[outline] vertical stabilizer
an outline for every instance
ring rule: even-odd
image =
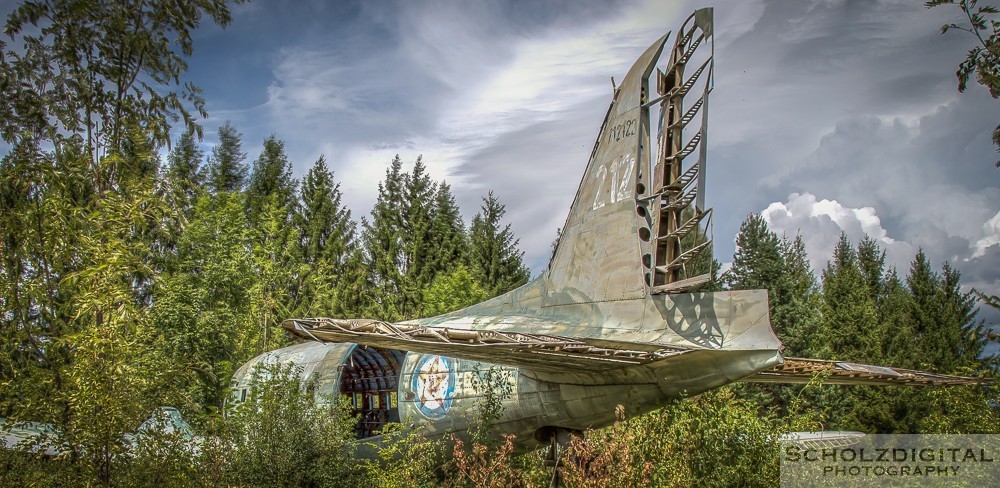
[[[712,22],[711,9],[701,9],[685,21],[671,52],[671,63],[666,72],[654,70],[670,34],[665,35],[656,41],[639,57],[615,91],[612,102],[599,134],[547,273],[547,306],[641,298],[649,294],[667,291],[663,286],[690,278],[688,262],[695,255],[711,247],[702,225],[708,212],[703,210],[704,132],[707,98],[711,77],[711,56],[698,58],[699,46],[711,44]],[[650,107],[658,110],[659,123],[655,138],[656,150],[652,146],[650,132]],[[692,140],[682,140],[692,129],[684,129],[697,115],[701,126]],[[683,157],[694,152],[700,156],[690,171],[682,168]],[[684,99],[691,92],[699,99],[684,112]],[[700,63],[688,69],[686,78],[684,66],[694,62]],[[651,95],[651,81],[658,94]]]

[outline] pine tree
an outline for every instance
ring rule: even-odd
[[[766,289],[769,293],[769,304],[772,326],[780,339],[787,340],[787,324],[783,319],[780,305],[785,301],[782,279],[785,273],[785,265],[782,253],[782,244],[778,237],[769,229],[767,223],[760,215],[750,214],[743,222],[736,239],[737,249],[734,254],[732,266],[723,279],[730,289],[739,290]]]
[[[905,280],[912,299],[910,311],[915,339],[915,348],[920,354],[921,367],[930,369],[941,365],[940,361],[944,359],[940,352],[934,353],[933,359],[925,356],[933,346],[934,340],[929,338],[937,333],[939,319],[942,313],[937,295],[940,284],[940,277],[933,271],[924,251],[920,249],[911,263],[910,271]]]
[[[181,135],[168,156],[168,165],[165,175],[168,184],[179,192],[183,192],[189,202],[193,199],[194,193],[202,184],[200,172],[203,154],[195,139],[194,130],[187,130]]]
[[[402,317],[402,306],[401,299],[403,275],[402,270],[402,254],[403,250],[401,217],[404,197],[402,163],[397,154],[387,170],[384,181],[379,183],[377,201],[371,212],[371,222],[362,218],[362,244],[364,251],[364,266],[368,273],[368,285],[365,290],[369,295],[366,306],[365,314],[380,320],[393,321]]]
[[[253,169],[246,189],[247,197],[246,201],[248,216],[251,223],[256,222],[264,212],[267,205],[283,208],[290,212],[294,204],[296,182],[291,175],[292,169],[284,149],[284,142],[277,139],[273,134],[264,141],[262,152],[253,164]]]
[[[201,165],[203,161],[204,153],[200,148],[195,138],[194,130],[187,130],[181,134],[168,155],[168,164],[163,176],[167,182],[185,190],[199,188],[202,183]]]
[[[870,297],[878,303],[882,301],[884,294],[884,286],[883,279],[885,271],[885,251],[881,249],[875,240],[866,235],[858,244],[857,251],[858,263],[864,279]]]
[[[483,200],[480,212],[474,217],[470,230],[470,246],[469,253],[472,270],[491,296],[496,296],[526,283],[530,273],[523,263],[523,253],[517,249],[519,240],[515,239],[509,223],[501,231],[500,224],[506,212],[505,206],[500,203],[491,190]]]
[[[359,246],[355,245],[349,254],[342,275],[338,277],[338,282],[336,291],[338,299],[336,303],[339,309],[339,314],[344,317],[375,316],[369,312],[374,309],[371,274],[367,267],[365,251]]]
[[[817,288],[816,279],[809,262],[801,236],[797,235],[793,240],[783,239],[781,243],[783,270],[778,286],[777,300],[772,301],[773,307],[772,322],[785,332],[784,340],[786,348],[785,354],[807,356],[817,348],[816,339],[820,325],[820,304],[822,299]]]
[[[213,149],[211,155],[208,160],[203,177],[205,184],[213,194],[241,191],[244,185],[248,170],[244,162],[246,158],[246,153],[242,152],[241,134],[234,128],[230,122],[226,121],[218,130],[219,142]]]
[[[779,238],[769,229],[765,220],[760,215],[750,214],[741,225],[736,241],[737,249],[733,257],[733,265],[727,273],[725,279],[727,286],[731,289],[737,290],[760,289],[774,289],[783,271],[783,261],[781,253]]]
[[[959,368],[980,366],[979,356],[986,344],[983,325],[975,321],[975,297],[971,292],[965,293],[961,292],[960,273],[945,262],[940,275],[934,272],[925,254],[921,248],[912,262],[910,273],[906,281],[912,297],[911,306],[911,315],[921,367],[944,373],[954,372]]]
[[[870,294],[855,251],[843,232],[834,252],[833,260],[829,263],[823,273],[823,332],[820,341],[825,344],[824,356],[833,359],[848,359],[858,361],[870,361],[880,359],[877,355],[876,335],[879,329],[876,305]]]
[[[879,309],[879,319],[887,336],[882,338],[882,353],[885,363],[898,367],[910,369],[919,369],[920,365],[919,354],[917,350],[915,325],[912,315],[912,297],[895,269],[891,268],[883,281],[884,297]]]
[[[788,355],[805,355],[811,350],[819,325],[818,307],[820,300],[816,289],[815,278],[810,268],[802,239],[798,235],[793,241],[786,238],[779,239],[768,227],[762,216],[751,214],[744,220],[737,238],[737,250],[733,257],[733,266],[723,277],[732,289],[767,289],[771,325],[782,342]],[[736,391],[743,397],[770,411],[783,412],[799,395],[800,388],[783,385],[752,385],[735,387]]]
[[[296,300],[300,304],[296,316],[336,316],[344,314],[339,302],[338,293],[354,247],[355,224],[351,219],[351,212],[343,205],[340,184],[334,182],[333,174],[326,165],[325,158],[321,156],[307,174],[301,185],[301,203],[297,208],[294,221],[299,231],[299,244],[301,248],[301,257],[304,267]]]
[[[423,289],[433,280],[433,274],[429,266],[433,255],[438,251],[432,248],[432,223],[434,218],[436,185],[427,173],[421,157],[417,157],[412,172],[404,174],[404,195],[401,219],[402,270],[403,278],[402,288],[401,312],[404,317],[410,318],[419,314],[420,305]]]
[[[432,251],[429,264],[425,268],[431,276],[436,276],[441,273],[446,273],[466,263],[466,251],[468,247],[467,237],[459,208],[448,184],[443,182],[438,185],[435,197],[434,212],[430,235]]]

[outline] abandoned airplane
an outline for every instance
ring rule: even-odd
[[[388,421],[421,428],[425,437],[467,436],[472,412],[484,395],[482,374],[497,370],[491,388],[504,387],[502,415],[492,424],[495,431],[516,434],[519,449],[560,442],[569,434],[610,424],[620,403],[632,415],[650,411],[673,399],[694,395],[734,382],[806,382],[817,372],[828,374],[827,384],[894,384],[947,385],[975,383],[974,379],[844,362],[782,357],[782,345],[770,327],[767,290],[698,292],[707,281],[712,246],[711,209],[705,207],[705,189],[708,98],[713,86],[713,20],[711,8],[695,11],[677,31],[665,70],[655,69],[670,33],[646,49],[617,86],[548,269],[534,280],[506,294],[446,315],[396,323],[364,319],[301,318],[285,320],[282,327],[308,342],[263,354],[243,366],[234,377],[234,401],[245,400],[252,370],[263,362],[295,363],[303,376],[316,377],[316,394],[327,398],[348,395],[358,417],[357,438],[386,443],[379,431]],[[651,137],[651,120],[658,127]]]

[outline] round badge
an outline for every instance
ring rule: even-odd
[[[435,355],[428,355],[421,358],[418,362],[414,372],[411,386],[416,396],[416,404],[420,413],[429,419],[439,419],[445,416],[452,403],[456,382],[456,375],[453,359]]]

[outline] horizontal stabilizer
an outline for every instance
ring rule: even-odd
[[[838,361],[798,358],[785,358],[785,362],[769,370],[761,371],[744,379],[743,381],[763,383],[807,383],[817,375],[829,375],[823,382],[829,384],[937,386],[989,384],[987,379],[938,374],[911,370]]]
[[[685,348],[669,346],[651,347],[647,344],[613,343],[602,341],[599,347],[584,340],[558,336],[487,330],[454,329],[402,323],[390,323],[366,319],[349,320],[322,318],[305,319],[291,319],[283,322],[283,327],[298,337],[325,342],[351,342],[363,345],[404,350],[514,366],[547,373],[561,373],[585,371],[601,371],[648,364],[689,351]]]
[[[779,442],[785,444],[793,444],[803,449],[813,449],[818,450],[849,446],[856,444],[866,437],[866,433],[853,431],[815,431],[813,432],[793,432],[784,434],[779,437]]]

